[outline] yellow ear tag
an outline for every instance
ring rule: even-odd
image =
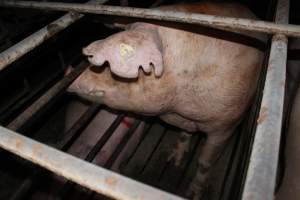
[[[130,58],[134,55],[134,51],[133,47],[127,44],[123,43],[121,43],[120,46],[120,54],[123,60],[126,60]]]

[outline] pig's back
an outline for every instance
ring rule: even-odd
[[[203,13],[201,14],[215,15],[231,17],[248,18],[250,18],[255,19],[256,17],[249,9],[237,3],[219,3],[213,2],[215,3],[207,2],[199,2],[197,3],[181,3],[179,4],[162,6],[158,7],[159,9],[164,10],[180,11],[184,12]]]
[[[224,125],[230,127],[239,120],[247,108],[254,93],[263,57],[263,53],[257,49],[246,45],[222,39],[220,39],[207,35],[203,35],[171,28],[159,27],[159,33],[162,39],[164,50],[164,64],[165,74],[172,74],[177,78],[169,83],[176,83],[178,93],[181,93],[177,97],[175,109],[179,113],[184,117],[188,119],[199,119],[199,130],[212,131],[209,127],[224,129]],[[201,12],[207,14],[213,14],[237,17],[254,18],[254,16],[249,10],[242,6],[234,4],[222,4],[199,3],[190,5],[182,4],[174,6],[167,6],[161,8],[183,11]]]
[[[209,2],[200,2],[196,3],[181,3],[179,4],[162,6],[158,7],[158,9],[163,10],[178,11],[183,12],[189,12],[202,14],[213,15],[228,17],[243,18],[249,19],[253,19],[257,20],[258,18],[246,7],[238,3],[227,3],[213,2],[215,3]],[[265,35],[260,33],[243,31],[231,30],[232,31],[246,35],[254,37],[262,41],[266,41],[266,39]],[[231,29],[222,29],[225,30],[229,30]]]

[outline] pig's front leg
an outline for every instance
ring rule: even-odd
[[[193,198],[191,199],[197,200],[201,199],[208,184],[208,181],[210,177],[211,170],[213,166],[220,157],[227,143],[229,138],[232,134],[234,130],[228,130],[230,131],[215,132],[211,134],[207,134],[207,138],[201,150],[200,154],[198,158],[198,165],[196,174],[189,187],[187,195]]]
[[[168,158],[168,161],[174,160],[175,164],[175,166],[179,166],[180,165],[182,160],[185,153],[189,151],[190,146],[190,142],[192,134],[191,133],[181,132],[179,138],[177,139],[175,148],[173,149]]]

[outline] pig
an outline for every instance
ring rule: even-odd
[[[236,127],[243,118],[244,114],[249,106],[254,95],[263,59],[264,52],[251,46],[234,41],[216,37],[206,34],[198,34],[185,30],[147,23],[138,22],[128,25],[126,30],[110,36],[103,40],[95,41],[82,50],[93,66],[84,71],[70,86],[68,90],[88,100],[104,104],[112,108],[147,115],[160,117],[163,121],[182,129],[182,134],[171,156],[176,160],[180,160],[187,148],[189,138],[191,133],[204,132],[207,136],[198,160],[198,169],[190,185],[187,195],[195,199],[199,199],[203,196],[212,166],[216,162]],[[255,15],[243,5],[228,3],[205,3],[181,4],[160,7],[156,9],[191,12],[245,18],[256,19]],[[261,41],[265,41],[264,35],[241,31],[234,32],[254,38]]]

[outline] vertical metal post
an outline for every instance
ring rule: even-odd
[[[276,181],[279,151],[281,135],[283,111],[284,95],[285,91],[286,73],[287,45],[288,40],[286,36],[281,34],[275,34],[272,39],[271,49],[262,100],[259,117],[257,121],[257,127],[256,131],[249,164],[243,193],[242,200],[273,200]],[[288,23],[289,9],[289,0],[278,0],[275,22],[284,24]]]

